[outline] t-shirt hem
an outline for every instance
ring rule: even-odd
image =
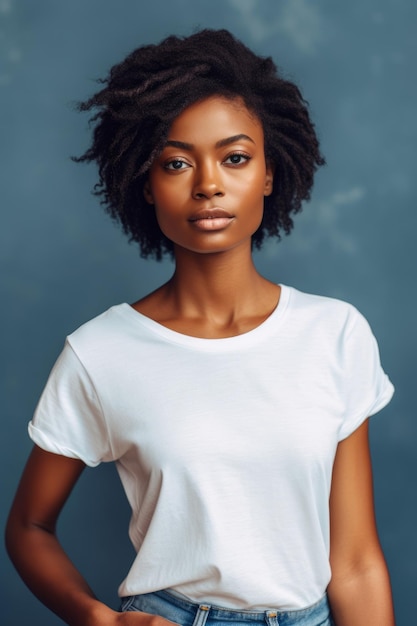
[[[394,394],[395,388],[387,376],[386,384],[384,389],[377,398],[366,410],[361,412],[355,419],[350,421],[348,425],[348,429],[342,427],[339,434],[339,442],[347,438],[365,422],[368,418],[373,416],[379,412],[389,404]]]
[[[28,429],[29,436],[33,443],[45,451],[62,456],[80,460],[86,465],[90,467],[95,467],[99,465],[101,461],[84,458],[79,454],[72,450],[64,446],[61,446],[57,443],[52,442],[47,436],[34,426],[32,422],[29,422]]]

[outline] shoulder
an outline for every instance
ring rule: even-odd
[[[67,342],[78,355],[82,354],[99,353],[104,349],[107,351],[117,344],[119,346],[124,336],[129,336],[130,316],[134,311],[128,311],[131,307],[125,303],[113,306],[99,315],[84,323],[67,337]]]
[[[356,327],[360,328],[369,329],[368,323],[362,314],[358,311],[356,307],[346,301],[327,296],[313,294],[300,291],[292,287],[289,287],[289,303],[292,316],[302,324],[318,325],[328,332],[335,331],[348,333]]]

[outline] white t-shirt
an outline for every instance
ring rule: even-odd
[[[260,326],[242,335],[221,339],[195,338],[170,330],[133,310],[128,304],[117,305],[70,334],[48,382],[28,431],[35,443],[48,451],[80,459],[92,467],[103,461],[115,461],[132,510],[130,536],[138,554],[118,593],[123,596],[171,588],[194,600],[240,609],[274,607],[291,610],[309,606],[322,597],[330,580],[328,504],[332,469],[337,443],[348,436],[369,416],[388,404],[394,389],[381,368],[377,345],[365,319],[351,306],[338,300],[305,294],[283,285],[278,307]]]

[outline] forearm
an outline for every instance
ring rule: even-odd
[[[369,626],[374,624],[380,626],[395,626],[391,589],[388,572],[384,562],[382,561],[344,575],[334,575],[328,587],[328,596],[333,616],[336,626]]]
[[[31,590],[39,599],[43,603],[66,623],[72,626],[91,626],[97,623],[104,623],[106,618],[111,616],[114,612],[103,604],[99,602],[86,582],[62,548],[55,535],[47,530],[35,525],[25,525],[12,518],[9,522],[6,534],[6,541],[9,554],[16,568],[24,581]],[[99,622],[97,616],[104,619]]]

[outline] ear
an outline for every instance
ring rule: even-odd
[[[274,169],[272,165],[268,163],[267,162],[266,167],[265,183],[264,190],[264,196],[268,196],[271,195],[273,189]]]
[[[149,179],[147,179],[145,183],[143,188],[143,192],[145,199],[149,204],[153,205],[154,201],[150,186]]]

